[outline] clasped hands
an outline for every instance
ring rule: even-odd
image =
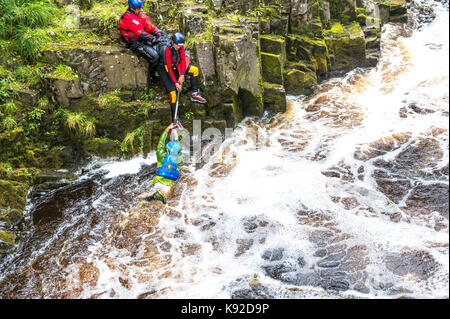
[[[178,82],[175,84],[176,88],[177,91],[180,92],[181,92],[182,88],[182,86],[185,80],[185,76],[183,75],[182,74],[179,78]]]

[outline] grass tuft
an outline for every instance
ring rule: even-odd
[[[78,76],[71,67],[63,64],[58,64],[55,68],[55,69],[50,75],[50,76],[55,77],[61,79],[67,80],[71,80],[75,78],[78,78]]]

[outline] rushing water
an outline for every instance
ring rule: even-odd
[[[33,194],[26,211],[28,229],[20,247],[2,262],[0,280],[0,297],[7,298],[335,298],[345,297],[366,298],[449,298],[448,168],[449,66],[448,5],[431,1],[417,2],[412,8],[413,22],[409,26],[387,25],[382,38],[382,57],[377,67],[370,70],[355,70],[344,77],[324,82],[312,97],[291,98],[288,112],[271,119],[247,119],[221,146],[219,150],[200,170],[193,164],[186,167],[166,206],[138,202],[137,196],[146,191],[155,171],[154,157],[87,168],[87,173],[76,183],[47,194]]]

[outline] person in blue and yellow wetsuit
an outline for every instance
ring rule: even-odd
[[[178,139],[178,135],[175,124],[171,124],[163,133],[159,141],[157,149],[157,175],[152,182],[152,189],[151,191],[152,195],[148,194],[143,194],[140,198],[147,201],[160,201],[165,204],[167,203],[166,198],[171,189],[179,178],[181,167],[183,163],[183,157],[181,151],[181,145]],[[166,146],[166,140],[171,132],[171,140]]]

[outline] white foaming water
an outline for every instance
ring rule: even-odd
[[[146,215],[126,207],[110,216],[109,211],[116,211],[114,199],[120,191],[110,193],[115,177],[137,173],[143,165],[153,164],[155,156],[117,163],[103,163],[100,170],[108,170],[102,192],[92,204],[104,219],[91,232],[86,256],[64,266],[65,250],[78,245],[76,240],[64,246],[57,262],[66,275],[64,289],[78,298],[228,298],[232,297],[313,298],[394,298],[404,296],[422,298],[448,298],[449,281],[448,226],[448,209],[423,207],[415,188],[424,188],[434,196],[433,189],[443,185],[448,188],[448,137],[449,85],[448,12],[435,2],[436,20],[403,38],[405,27],[388,24],[383,35],[382,57],[377,67],[370,70],[355,70],[343,78],[325,82],[312,97],[289,98],[292,104],[288,112],[271,120],[246,120],[202,169],[186,168],[179,204],[166,214],[161,214],[157,226],[134,233],[134,228],[150,224]],[[54,238],[62,236],[84,216],[77,215],[57,231]],[[44,282],[42,286],[46,296],[60,288]],[[132,227],[121,227],[136,219]],[[45,255],[50,243],[38,255]],[[439,170],[447,168],[447,173],[439,175]],[[95,285],[90,282],[90,276],[95,277]]]
[[[95,167],[100,166],[100,168],[95,169],[101,171],[103,170],[109,171],[105,178],[110,179],[123,175],[130,174],[137,174],[141,169],[143,165],[151,165],[156,163],[156,157],[155,152],[150,152],[145,159],[142,155],[129,160],[123,161],[115,161],[113,160],[109,161],[105,161],[101,160],[94,161],[85,169],[89,169],[89,167]]]
[[[380,157],[386,161],[392,161],[418,139],[427,137],[437,140],[443,155],[434,167],[441,168],[448,164],[448,13],[437,5],[435,20],[406,38],[397,37],[399,26],[388,25],[383,38],[383,56],[378,67],[360,76],[356,84],[350,78],[359,76],[356,70],[340,81],[330,81],[340,85],[316,96],[328,95],[332,100],[320,109],[330,114],[309,113],[304,111],[314,102],[314,98],[295,102],[293,113],[282,117],[283,124],[273,128],[262,123],[245,125],[224,145],[217,158],[220,165],[229,169],[228,174],[215,173],[216,168],[214,161],[195,174],[198,185],[184,194],[185,205],[179,209],[187,219],[207,217],[216,223],[212,230],[206,231],[189,223],[179,224],[181,220],[162,218],[159,224],[164,234],[170,234],[180,227],[186,232],[182,239],[171,238],[172,253],[176,261],[169,266],[175,269],[178,261],[184,265],[179,269],[182,279],[166,278],[164,285],[172,288],[163,296],[181,298],[229,298],[236,289],[248,289],[253,279],[268,288],[272,297],[317,297],[318,288],[308,288],[293,280],[275,280],[262,269],[268,264],[260,257],[270,248],[283,248],[283,265],[293,265],[298,256],[302,256],[305,265],[300,272],[312,277],[308,268],[320,273],[315,252],[318,248],[310,240],[312,232],[319,229],[347,236],[344,242],[347,247],[364,247],[355,251],[355,257],[367,260],[367,265],[353,272],[347,268],[350,277],[356,276],[365,288],[339,293],[318,293],[326,297],[347,296],[383,298],[405,294],[421,298],[448,298],[448,221],[431,211],[427,220],[406,215],[402,210],[404,202],[396,204],[380,191],[372,174],[375,170],[373,159],[365,162],[354,159],[354,154],[358,147],[397,135],[409,134],[408,143]],[[390,266],[387,261],[403,254],[417,255],[417,251],[429,253],[437,264],[429,277],[425,278],[406,266],[416,259],[402,261],[406,270],[395,273],[395,266]],[[323,176],[322,171],[332,167],[348,168],[351,173],[358,174],[358,168],[364,168],[363,178],[350,181]],[[323,211],[327,218],[313,227],[308,223],[300,225],[298,211],[304,206],[309,211]],[[181,247],[187,242],[195,242],[201,246],[200,252],[190,259],[180,256]],[[411,105],[433,111],[428,113],[408,113],[407,118],[401,116],[401,109]],[[255,125],[262,135],[263,146],[252,144],[252,132]],[[250,231],[246,223],[253,218],[254,223],[268,224]],[[401,222],[392,222],[388,216],[399,211],[402,217]],[[342,202],[332,201],[335,197],[347,199],[351,209],[344,209]],[[231,149],[236,157],[228,162],[221,160]],[[435,128],[443,129],[446,133],[432,137],[430,132]],[[436,219],[444,224],[444,228],[435,230]],[[297,293],[288,287],[303,287],[302,293]],[[448,175],[446,179],[437,182],[448,186]],[[347,113],[354,113],[350,120],[345,118]],[[396,289],[378,288],[391,285]]]
[[[194,184],[187,186],[176,209],[182,217],[161,216],[157,231],[169,245],[170,263],[154,272],[148,283],[138,280],[146,270],[131,264],[138,256],[131,257],[129,252],[99,245],[92,246],[90,260],[102,273],[95,288],[86,289],[81,296],[88,297],[98,292],[114,290],[114,296],[134,298],[149,291],[158,298],[228,298],[232,296],[290,298],[328,298],[345,297],[368,298],[390,298],[403,295],[422,298],[448,298],[448,221],[437,212],[430,212],[424,217],[408,211],[407,196],[396,204],[380,190],[374,177],[376,160],[393,161],[422,137],[438,141],[442,156],[436,159],[431,168],[444,168],[448,162],[448,12],[436,5],[437,19],[406,38],[398,37],[400,26],[388,25],[383,36],[383,55],[377,67],[369,71],[356,70],[344,78],[330,81],[331,89],[320,90],[313,98],[294,100],[291,111],[278,117],[279,124],[259,122],[244,123],[222,146],[215,159],[193,174]],[[395,148],[369,160],[358,160],[354,154],[359,150],[371,150],[370,144],[381,140],[399,145]],[[114,270],[105,265],[105,250],[115,265],[127,265],[128,290],[118,280],[125,272],[118,267]],[[412,176],[412,182],[448,184],[448,177],[436,181]],[[421,262],[426,265],[427,276],[407,265]],[[347,256],[333,267],[333,249],[341,245],[335,252]],[[349,283],[348,289],[332,289],[341,286],[340,275]],[[314,104],[324,96],[328,100],[314,111]],[[407,108],[412,106],[431,112],[410,112]],[[274,249],[282,252],[277,258],[263,256],[273,254]],[[443,130],[444,134],[431,135],[435,128]],[[398,213],[400,222],[390,221]],[[323,173],[330,171],[338,172],[337,176]],[[406,136],[406,143],[400,143],[401,136]],[[325,256],[320,254],[321,248],[326,248]],[[439,222],[444,225],[439,229],[434,228]],[[196,247],[192,253],[185,247]],[[401,116],[403,107],[408,116]],[[331,270],[331,279],[326,275]]]

